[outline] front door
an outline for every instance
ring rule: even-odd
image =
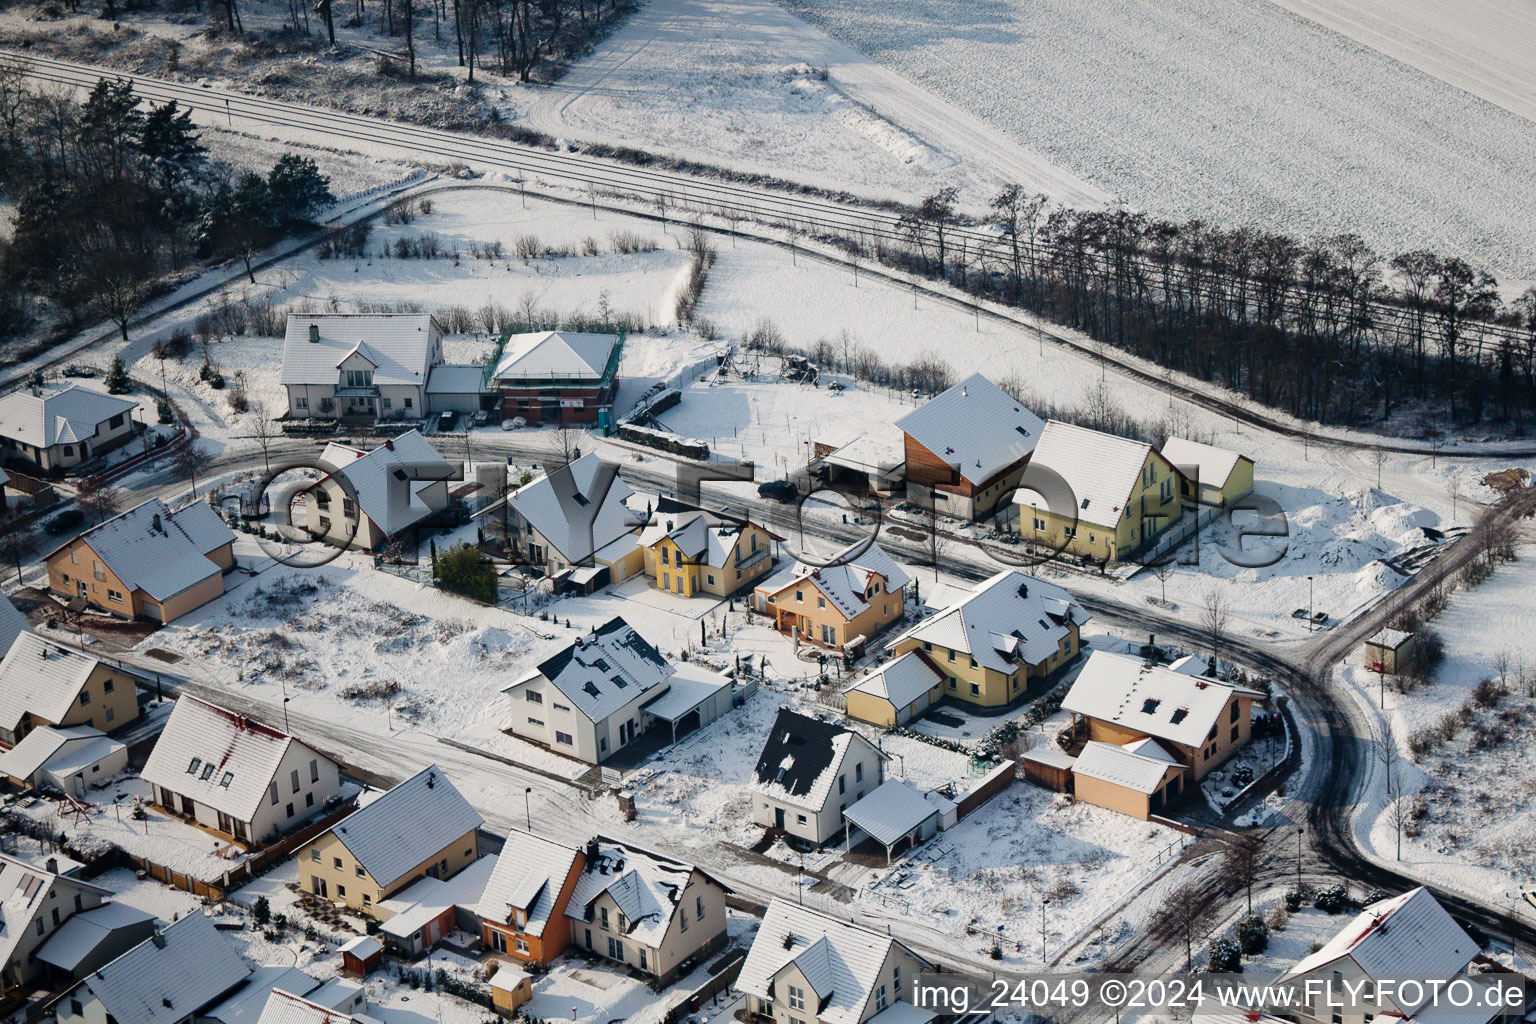
[[[322,898],[328,898],[328,892],[326,880],[318,876],[312,876],[312,890],[314,894]]]
[[[182,813],[189,817],[195,817],[195,803],[192,798],[186,796],[181,797],[182,809]]]
[[[87,596],[87,583],[83,580],[77,580],[77,588],[78,596],[83,598]]]
[[[782,808],[776,808],[775,813],[775,827],[783,831],[786,826],[786,811]]]

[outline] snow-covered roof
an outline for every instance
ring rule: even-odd
[[[1209,661],[1204,657],[1192,654],[1188,654],[1174,660],[1168,666],[1170,670],[1192,676],[1203,676],[1209,667]]]
[[[501,924],[509,923],[515,910],[524,911],[526,922],[519,930],[534,936],[541,936],[550,917],[556,910],[555,903],[580,851],[519,830],[512,830],[508,835],[501,851],[494,860],[494,865],[475,910],[476,916]]]
[[[19,941],[31,927],[31,923],[44,907],[53,888],[58,885],[69,892],[93,892],[105,897],[112,894],[107,890],[71,877],[63,877],[14,857],[0,854],[0,969],[8,968]]]
[[[142,590],[159,603],[223,572],[208,556],[217,549],[234,541],[234,534],[205,502],[194,502],[173,513],[160,499],[151,499],[83,533],[77,538],[86,541],[93,552],[126,586]],[[73,540],[61,544],[45,557],[50,558]]]
[[[893,476],[905,463],[903,438],[895,432],[887,434],[866,434],[855,437],[823,457],[823,462],[858,472],[880,476]]]
[[[27,712],[38,718],[54,723],[60,722],[78,699],[82,688],[101,662],[95,658],[30,632],[19,635],[0,664],[0,728],[14,731]]]
[[[620,342],[619,335],[552,331],[510,335],[504,345],[501,357],[492,375],[498,381],[553,379],[558,380],[598,380],[604,376],[614,349]]]
[[[820,912],[775,898],[770,904],[736,981],[738,990],[765,1000],[774,981],[791,963],[799,969],[815,993],[815,1017],[824,1024],[858,1024],[886,962],[895,946],[904,950],[923,965],[926,961],[892,937],[833,918]]]
[[[74,384],[61,389],[44,390],[37,396],[26,390],[14,392],[0,399],[0,436],[42,449],[58,444],[73,444],[93,439],[100,424],[115,416],[130,414],[137,406],[136,402],[105,394]]]
[[[257,1024],[381,1024],[378,1018],[367,1014],[347,1014],[309,999],[280,990],[272,992]]]
[[[18,635],[24,632],[30,632],[30,626],[26,618],[5,595],[0,594],[0,652],[8,652]]]
[[[728,689],[733,685],[731,680],[724,675],[693,662],[686,662],[675,666],[675,672],[669,677],[667,691],[654,700],[642,706],[645,713],[670,722],[675,722],[723,689]]]
[[[484,382],[485,366],[480,364],[440,364],[431,368],[426,390],[428,394],[439,395],[447,394],[452,395],[481,394],[491,391]]]
[[[554,655],[541,662],[536,669],[503,691],[509,693],[541,678],[547,680],[593,723],[600,722],[639,697],[663,686],[676,669],[663,655],[621,617],[615,617],[597,628],[589,635],[578,637]]]
[[[1263,698],[1261,692],[1144,663],[1138,658],[1097,650],[1092,653],[1062,703],[1064,709],[1190,747],[1201,746],[1212,728],[1216,727],[1229,699],[1236,695]]]
[[[501,962],[488,982],[491,988],[503,991],[514,991],[524,982],[531,978],[530,974],[517,968],[506,962]]]
[[[907,639],[915,639],[942,649],[969,653],[981,666],[1010,675],[1022,664],[1036,665],[1055,654],[1073,622],[1079,627],[1091,617],[1069,592],[1063,588],[1015,570],[1003,570],[980,584],[959,602],[910,627],[887,643],[888,650]]]
[[[1373,645],[1393,650],[1397,649],[1412,639],[1414,634],[1394,629],[1384,628],[1368,639],[1367,643]]]
[[[381,901],[380,906],[394,914],[382,926],[383,933],[397,939],[408,939],[450,908],[460,908],[471,914],[482,901],[484,890],[497,861],[483,857],[471,863],[450,878],[423,877],[392,898]]]
[[[1118,524],[1139,478],[1143,464],[1153,449],[1149,444],[1054,420],[1046,424],[1031,464],[1052,471],[1065,481],[1076,504],[1073,509],[1051,509],[1062,515],[1074,514],[1080,522],[1112,529]],[[1015,504],[1051,508],[1046,497],[1028,488],[1022,488],[1013,495]]]
[[[365,935],[360,935],[341,946],[338,951],[344,953],[350,953],[361,960],[366,960],[374,955],[383,951],[382,943],[371,936]]]
[[[413,429],[368,452],[335,443],[328,444],[319,459],[352,487],[361,510],[385,535],[392,536],[430,516],[435,510],[419,493],[434,482],[447,480],[451,474],[450,466],[418,430]]]
[[[126,929],[143,927],[155,920],[154,915],[120,902],[108,902],[72,915],[46,939],[33,955],[40,961],[72,973],[95,951],[116,932]]]
[[[303,996],[320,986],[318,981],[294,966],[258,966],[239,989],[200,1016],[200,1020],[222,1024],[258,1024],[274,991],[280,991],[294,995]]]
[[[733,562],[743,568],[771,555],[766,545],[757,552],[736,553],[748,521],[695,509],[668,511],[657,508],[639,535],[639,545],[649,547],[665,539],[671,539],[686,558],[710,567],[723,568]],[[777,536],[765,530],[771,538]]]
[[[285,385],[338,385],[341,363],[355,352],[374,364],[373,379],[375,385],[425,385],[434,353],[434,336],[441,333],[430,314],[290,314],[287,319],[280,382]],[[318,327],[312,342],[310,326]]]
[[[1074,775],[1098,780],[1146,794],[1154,792],[1161,783],[1168,770],[1177,764],[1170,759],[1099,741],[1089,741],[1084,747],[1072,767]]]
[[[809,577],[811,582],[847,621],[866,611],[876,594],[898,592],[910,582],[910,575],[875,542],[857,541],[833,554],[825,567],[795,561],[754,588],[768,595],[775,595]],[[876,586],[876,577],[882,578],[883,582]]]
[[[1058,769],[1071,769],[1074,765],[1076,759],[1065,751],[1053,746],[1032,748],[1021,755],[1023,760],[1032,762]]]
[[[1239,462],[1243,460],[1252,461],[1239,453],[1183,438],[1169,437],[1160,452],[1175,468],[1196,466],[1201,486],[1223,487]]]
[[[626,922],[625,936],[646,946],[657,947],[663,940],[690,878],[697,869],[692,865],[666,857],[641,851],[624,843],[601,837],[596,840],[597,847],[595,857],[590,851],[567,905],[566,916],[578,920],[590,920],[588,908],[605,892],[612,898]]]
[[[483,817],[470,805],[435,764],[427,767],[327,830],[336,836],[377,884],[387,887],[421,864],[436,857],[447,846],[483,824]]]
[[[897,420],[896,426],[923,447],[958,470],[963,478],[979,484],[1030,455],[1040,441],[1045,424],[1039,417],[978,372]]]
[[[887,700],[897,709],[904,708],[941,684],[945,675],[922,651],[914,650],[906,653],[873,671],[849,687],[848,691],[856,691]]]
[[[760,755],[753,782],[754,788],[789,804],[819,811],[825,804],[850,748],[857,744],[873,747],[861,735],[841,726],[802,715],[781,707]]]
[[[1478,946],[1424,886],[1368,906],[1326,944],[1293,966],[1281,980],[1295,978],[1319,969],[1345,956],[1354,961],[1366,976],[1375,979],[1398,978],[1433,979],[1448,978],[1464,970],[1478,952]],[[1399,1010],[1411,1016],[1420,1006],[1399,1006]]]
[[[71,726],[45,726],[34,729],[11,749],[0,756],[0,775],[26,780],[45,767],[53,768],[63,760],[92,762],[98,761],[123,745],[96,729],[86,725]]]
[[[168,1024],[184,1020],[236,987],[253,971],[227,939],[201,911],[193,911],[89,975],[83,982],[102,1003],[106,1011],[119,1021],[132,1021],[136,1024]]]
[[[617,467],[592,452],[512,492],[506,500],[517,513],[537,530],[569,563],[578,564],[592,556],[596,550],[638,530],[643,518],[624,504],[635,491],[619,477]]]
[[[939,808],[926,799],[923,793],[904,780],[888,779],[870,793],[843,812],[845,818],[883,844],[888,846],[919,829],[925,822],[939,814]]]
[[[284,732],[185,693],[179,697],[141,773],[144,780],[207,805],[242,822],[250,822],[261,805],[287,751],[298,741]],[[304,747],[313,758],[324,757]]]

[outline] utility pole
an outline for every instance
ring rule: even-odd
[[[1297,827],[1297,856],[1296,865],[1297,881],[1296,890],[1299,896],[1301,890],[1301,867],[1302,839],[1304,832],[1304,827]]]

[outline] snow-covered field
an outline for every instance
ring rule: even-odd
[[[1528,31],[1517,0],[1487,0],[1477,5],[1489,20],[1422,0],[1407,5],[1381,0],[1348,4],[1299,3],[1330,25],[1356,20],[1349,8],[1367,8],[1381,32],[1420,37],[1401,50],[1372,41],[1364,46],[1272,3],[1231,4],[1215,0],[1124,0],[1087,4],[1066,0],[1005,0],[969,8],[932,0],[891,5],[880,0],[788,0],[789,7],[841,39],[1133,206],[1157,213],[1290,230],[1304,236],[1352,230],[1390,253],[1418,247],[1450,250],[1507,278],[1536,277],[1536,238],[1526,172],[1536,154],[1536,124],[1457,87],[1484,75],[1462,57],[1510,31],[1496,56],[1505,82],[1518,92],[1532,74],[1531,48],[1518,42]],[[1443,43],[1434,23],[1465,25]],[[1432,7],[1443,12],[1427,27],[1422,22]]]

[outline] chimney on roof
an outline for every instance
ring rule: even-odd
[[[48,857],[45,863],[45,867],[48,872],[56,875],[59,873],[58,868],[58,862],[56,857]]]
[[[156,513],[152,515],[152,524],[151,526],[152,532],[163,532],[160,515]]]
[[[310,343],[318,343],[319,339],[319,328],[317,323],[311,323],[308,327],[308,339]]]
[[[165,949],[166,941],[164,933],[161,929],[157,927],[152,934],[151,939],[156,948]]]
[[[968,387],[962,384],[962,397],[968,397]]]
[[[393,440],[385,440],[385,446],[387,450],[393,451],[395,447]]]
[[[586,866],[587,870],[594,870],[599,854],[600,846],[597,838],[593,837],[587,842],[585,852],[587,864]]]
[[[1028,586],[1027,582],[1020,582],[1018,589],[1018,593],[1021,598],[1028,598]]]

